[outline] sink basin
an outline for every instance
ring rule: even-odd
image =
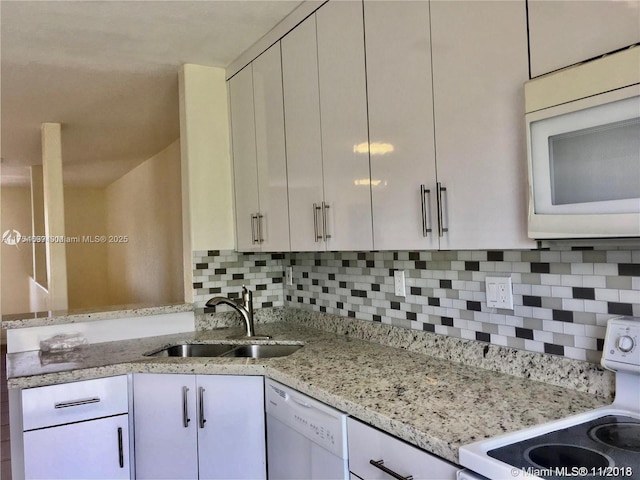
[[[302,347],[301,345],[296,345],[253,344],[249,345],[241,345],[222,355],[224,357],[263,358],[280,357],[290,355]]]
[[[148,356],[165,357],[217,357],[231,350],[236,347],[235,345],[223,344],[180,344],[178,345],[173,345],[156,352],[148,354]]]
[[[293,353],[302,347],[302,345],[249,344],[242,345],[230,344],[179,344],[167,347],[157,351],[146,354],[146,356],[163,357],[226,357],[249,358],[267,358],[287,356]]]

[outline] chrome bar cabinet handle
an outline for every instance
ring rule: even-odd
[[[412,475],[403,476],[392,470],[384,466],[384,461],[381,459],[376,461],[376,460],[371,459],[369,463],[375,467],[381,470],[392,477],[398,480],[414,480]]]
[[[203,387],[199,387],[199,426],[201,429],[204,428],[206,421],[204,414],[204,393],[205,389]]]
[[[118,427],[117,432],[118,442],[118,446],[119,464],[120,468],[124,468],[124,459],[123,438],[123,431],[122,427]]]
[[[260,213],[259,212],[256,216],[257,220],[257,242],[258,244],[262,244],[264,242],[262,225],[262,221],[264,216]]]
[[[326,204],[323,200],[322,205],[322,217],[323,233],[323,237],[324,241],[326,241],[331,238],[331,236],[328,232],[327,224],[328,222],[327,216],[327,212],[330,208],[328,204]]]
[[[190,420],[188,416],[188,399],[187,397],[189,389],[185,386],[184,385],[182,389],[183,405],[183,426],[184,428],[188,428]]]
[[[428,227],[428,210],[429,206],[430,190],[426,188],[424,184],[420,185],[420,190],[422,213],[422,224],[423,236],[427,238],[428,233],[432,232],[432,229]]]
[[[54,407],[56,409],[66,408],[85,405],[95,403],[97,403],[101,401],[99,397],[94,397],[90,398],[68,401],[54,403]]]
[[[436,194],[438,217],[438,227],[439,237],[443,237],[444,233],[448,232],[448,228],[444,226],[444,221],[443,208],[444,200],[443,202],[442,192],[446,192],[446,188],[442,186],[441,182],[436,182]]]
[[[315,242],[319,242],[323,237],[319,230],[318,212],[321,210],[321,207],[315,203],[314,202],[313,206],[314,232]]]
[[[254,214],[252,214],[250,215],[251,219],[251,234],[252,244],[256,244],[256,230],[255,221],[257,216]]]

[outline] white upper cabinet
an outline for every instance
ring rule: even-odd
[[[229,80],[235,195],[237,247],[238,251],[289,251],[289,229],[287,183],[287,168],[285,148],[280,45],[277,43]]]
[[[289,191],[291,251],[311,251],[323,248],[319,237],[319,214],[313,205],[321,207],[324,197],[323,184],[318,75],[315,16],[311,16],[281,40],[287,161],[288,165],[288,190]]]
[[[329,2],[316,12],[319,85],[320,93],[321,132],[324,185],[323,233],[327,250],[373,250],[367,118],[367,107],[362,3],[353,1],[340,2]]]
[[[529,0],[528,5],[531,66],[531,77],[537,76],[640,42],[640,1],[636,0],[615,1],[541,0]]]
[[[297,251],[346,250],[369,250],[373,248],[372,235],[366,99],[362,6],[361,2],[330,2],[282,39],[282,55],[291,232],[291,250]]]
[[[528,76],[525,2],[512,2],[442,1],[422,2],[364,2],[374,236],[374,247],[381,250],[531,248],[534,244],[526,236],[526,163],[523,86]]]
[[[253,92],[255,119],[255,130],[259,201],[259,241],[263,251],[290,251],[287,179],[287,165],[285,147],[284,113],[280,43],[278,42],[252,62],[253,74]]]
[[[401,249],[438,249],[438,239],[435,197],[436,175],[434,140],[429,2],[389,2],[365,1],[364,6],[366,46],[371,172],[371,184],[375,248],[380,250]]]
[[[253,62],[251,78],[241,72],[230,80],[234,153],[235,168],[238,233],[254,241],[244,249],[264,249],[275,230],[286,231],[286,223],[272,223],[273,211],[285,210],[281,179],[287,178],[290,245],[292,251],[325,251],[531,248],[535,244],[526,237],[526,160],[523,85],[529,78],[526,1],[367,1],[329,1],[281,39],[282,91],[278,87],[279,66],[274,48]],[[283,124],[277,104],[284,103],[284,136],[277,128]],[[272,169],[273,159],[286,157],[286,163]],[[267,212],[265,202],[268,197],[276,207]],[[258,190],[257,198],[243,190]],[[269,188],[274,196],[263,194]],[[269,164],[268,174],[261,169]]]
[[[256,227],[255,216],[259,210],[256,153],[256,141],[254,120],[253,82],[251,65],[250,64],[228,81],[231,116],[231,123],[236,221],[236,246],[239,251],[259,250],[260,246],[256,241]]]
[[[437,173],[441,208],[441,249],[530,248],[535,244],[527,238],[526,219],[526,159],[523,84],[528,79],[525,1],[431,1],[431,23],[435,132]]]

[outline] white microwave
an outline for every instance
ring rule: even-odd
[[[529,182],[528,233],[532,239],[640,237],[640,47],[631,47],[625,50],[573,67],[532,80],[525,84],[526,116]]]

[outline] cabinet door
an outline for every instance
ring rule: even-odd
[[[266,467],[263,377],[214,375],[210,376],[198,375],[197,382],[199,403],[198,426],[199,464],[200,480],[211,479],[266,479]]]
[[[371,195],[368,145],[367,110],[362,2],[343,2],[329,2],[316,12],[321,124],[322,156],[325,207],[322,213],[323,226],[326,230],[327,250],[373,250],[371,207]]]
[[[316,42],[316,20],[313,14],[281,40],[287,161],[291,247],[292,251],[311,251],[324,250],[324,243],[318,240],[318,216],[313,204],[320,206],[324,198],[320,125],[317,51]]]
[[[134,379],[134,410],[136,479],[198,479],[196,400],[196,390],[195,375],[135,374]]]
[[[24,462],[26,479],[130,479],[128,414],[116,416],[24,432]]]
[[[259,213],[258,192],[258,176],[256,158],[256,140],[255,133],[252,67],[248,65],[228,81],[230,104],[231,128],[233,160],[236,225],[236,247],[238,251],[253,251],[260,250],[260,245],[257,241],[257,222],[255,216]]]
[[[531,65],[531,75],[534,77],[640,42],[640,1],[636,0],[615,1],[543,0],[529,0],[528,11]]]
[[[428,2],[390,2],[364,1],[364,9],[366,48],[371,174],[371,184],[373,211],[374,247],[381,250],[401,249],[438,249],[438,241],[435,196],[436,175],[435,164],[430,35]]]
[[[437,172],[438,180],[446,190],[442,192],[443,224],[447,229],[440,241],[440,249],[530,248],[535,244],[527,238],[526,219],[526,165],[523,84],[527,79],[527,45],[525,1],[447,1],[433,0],[431,6],[434,106]]]
[[[258,180],[260,225],[259,232],[262,251],[290,251],[288,198],[287,187],[287,169],[285,147],[283,97],[280,43],[278,42],[252,62],[253,78],[255,122],[255,133]]]

